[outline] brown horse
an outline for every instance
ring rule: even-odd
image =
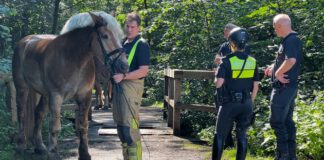
[[[108,67],[119,68],[119,72],[126,72],[128,68],[126,57],[121,44],[123,33],[120,26],[114,17],[104,12],[95,12],[93,13],[82,13],[72,16],[66,23],[61,32],[61,35],[56,36],[50,35],[33,35],[27,36],[18,42],[13,58],[13,78],[17,92],[17,104],[19,128],[19,132],[17,144],[17,150],[21,152],[25,150],[30,140],[33,145],[35,153],[47,153],[50,159],[59,159],[58,148],[58,136],[61,130],[60,115],[62,102],[67,99],[74,99],[78,105],[78,108],[75,116],[76,122],[76,132],[79,139],[79,159],[86,160],[91,159],[88,149],[88,112],[90,107],[91,97],[91,93],[95,80],[95,73],[98,62],[106,63]],[[47,149],[43,142],[41,131],[42,121],[48,110],[50,113],[50,123],[49,140]],[[35,122],[30,120],[34,118]]]

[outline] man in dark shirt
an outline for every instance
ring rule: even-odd
[[[300,66],[302,58],[302,43],[297,34],[297,33],[292,30],[291,25],[291,21],[288,15],[284,14],[280,14],[275,16],[273,20],[273,26],[278,37],[283,38],[280,44],[278,53],[274,64],[270,65],[265,71],[265,75],[272,77],[272,84],[273,88],[270,101],[270,110],[271,108],[270,123],[271,127],[274,129],[277,140],[277,149],[276,160],[296,160],[296,129],[295,124],[293,120],[293,112],[295,105],[295,99],[297,94],[298,84],[297,80],[300,70]]]
[[[220,46],[218,51],[215,56],[214,63],[218,65],[221,63],[221,58],[224,57],[232,52],[230,48],[230,46],[228,40],[229,34],[231,30],[237,27],[239,27],[231,23],[229,23],[225,25],[224,30],[224,37],[226,40],[226,42],[222,43]]]
[[[232,52],[231,49],[230,45],[228,41],[229,34],[231,30],[238,27],[238,26],[235,25],[231,23],[229,23],[225,25],[224,30],[224,37],[227,41],[221,44],[218,51],[215,56],[214,63],[218,65],[221,63],[221,59]],[[245,51],[248,54],[250,54],[250,47],[248,46],[246,46]]]
[[[131,160],[142,160],[142,155],[141,138],[139,130],[139,109],[141,102],[142,95],[144,90],[144,79],[147,75],[149,70],[150,58],[150,52],[149,45],[141,38],[140,33],[140,23],[141,21],[139,15],[135,13],[131,13],[127,15],[125,24],[127,37],[123,45],[128,57],[129,72],[125,74],[120,73],[116,73],[113,77],[115,84],[113,90],[114,95],[113,98],[113,118],[117,125],[117,132],[122,144],[123,153],[124,159]]]

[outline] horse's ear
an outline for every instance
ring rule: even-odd
[[[99,28],[99,27],[107,25],[107,23],[105,21],[100,15],[98,16],[90,12],[88,12],[92,19],[95,24],[95,28]]]

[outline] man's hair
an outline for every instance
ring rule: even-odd
[[[231,30],[238,27],[237,25],[231,23],[227,23],[229,24],[226,24],[224,28],[227,30]]]
[[[277,15],[273,18],[273,20],[274,24],[278,23],[278,22],[285,25],[291,26],[291,21],[290,17],[286,14],[279,14]]]
[[[141,22],[141,21],[140,17],[137,13],[133,12],[128,14],[127,13],[126,22],[129,22],[136,21],[139,26],[140,26]]]

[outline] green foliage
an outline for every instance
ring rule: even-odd
[[[200,139],[207,142],[210,146],[211,145],[213,144],[213,140],[215,131],[215,125],[213,125],[207,128],[202,129],[197,135],[199,139]]]
[[[195,136],[203,129],[214,124],[215,124],[215,115],[212,113],[197,111],[193,111],[187,110],[181,114],[181,134],[187,136],[192,135],[190,136]]]
[[[2,57],[6,56],[10,54],[12,50],[10,45],[11,39],[12,41],[10,34],[10,28],[4,25],[0,24],[0,57]],[[11,11],[8,7],[0,5],[0,20],[7,16],[11,13]]]
[[[16,126],[12,123],[11,118],[11,110],[7,107],[6,102],[6,96],[7,98],[6,92],[0,92],[0,137],[1,141],[0,146],[0,153],[10,154],[10,152],[13,148],[15,146],[11,143],[13,143],[15,134],[17,134],[17,130]],[[4,86],[2,84],[0,89],[3,91],[5,91],[8,89]]]
[[[324,91],[320,91],[318,92],[314,92],[315,98],[313,99],[301,100],[297,101],[297,108],[296,106],[297,115],[295,119],[297,128],[298,128],[297,135],[297,144],[301,144],[298,147],[300,156],[304,158],[310,158],[314,159],[319,160],[324,158],[324,116],[323,118],[324,112]]]
[[[11,59],[5,58],[0,58],[0,65],[1,65],[0,69],[0,73],[10,73],[11,71],[12,64]]]

